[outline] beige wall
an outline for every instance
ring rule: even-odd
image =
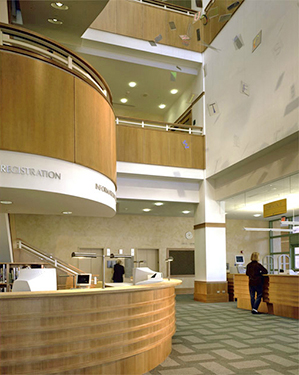
[[[34,215],[15,215],[16,223],[16,235],[30,244],[78,267],[78,259],[71,259],[71,253],[80,247],[87,248],[110,248],[112,252],[116,252],[119,248],[123,249],[125,254],[130,254],[130,248],[159,249],[160,270],[166,276],[165,260],[167,248],[194,248],[194,238],[188,241],[185,237],[186,231],[193,231],[193,218],[165,217],[122,215],[117,215],[112,219],[101,218]],[[243,231],[243,226],[256,227],[266,227],[268,223],[260,221],[227,220],[227,261],[232,267],[234,263],[234,255],[239,254],[243,249],[246,262],[250,260],[250,254],[254,251],[259,251],[263,257],[268,253],[268,234],[263,232],[247,232]],[[182,278],[183,282],[180,288],[192,288],[194,284],[194,278]]]

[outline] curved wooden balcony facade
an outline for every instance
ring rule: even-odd
[[[116,184],[116,150],[115,117],[111,104],[112,98],[108,85],[98,72],[86,61],[65,47],[43,36],[19,27],[0,23],[0,90],[1,94],[0,109],[0,149],[5,150],[45,156],[77,164],[99,172]]]

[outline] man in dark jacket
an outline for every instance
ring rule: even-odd
[[[267,269],[261,265],[258,261],[259,261],[259,253],[253,252],[251,256],[251,262],[247,266],[246,271],[246,275],[249,276],[249,289],[251,301],[252,310],[252,314],[259,314],[258,310],[261,300],[263,292],[263,275],[268,273]],[[255,299],[255,292],[258,295]]]
[[[125,272],[124,266],[120,263],[122,263],[120,259],[118,259],[116,264],[114,266],[113,281],[116,282],[123,282],[123,276]]]

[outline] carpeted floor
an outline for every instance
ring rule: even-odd
[[[193,301],[193,295],[178,295],[176,299],[176,320],[177,330],[173,338],[173,350],[169,357],[160,365],[145,375],[195,375],[199,374],[210,375],[242,375],[299,375],[299,324],[298,320],[264,314],[258,315],[252,315],[250,311],[238,309],[235,302],[207,304]]]

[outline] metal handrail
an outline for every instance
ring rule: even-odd
[[[193,17],[198,11],[181,6],[157,0],[133,0],[133,1],[141,3],[147,5],[164,9],[166,10],[175,12],[187,15]]]
[[[116,116],[116,125],[129,125],[136,126],[144,128],[154,128],[158,130],[173,131],[187,132],[187,133],[195,135],[203,135],[202,127],[198,127],[194,126],[175,123],[165,123],[157,121],[148,120],[144,120],[138,119],[131,117],[118,116],[117,118]]]
[[[0,23],[0,49],[24,53],[25,54],[32,53],[48,62],[61,67],[67,70],[71,70],[75,74],[88,81],[112,104],[112,96],[108,85],[102,76],[85,60],[67,48],[54,41],[36,33],[18,26]]]
[[[73,276],[77,276],[80,272],[72,266],[60,260],[37,249],[36,249],[29,245],[24,243],[21,239],[17,240],[17,245],[18,249],[22,249],[25,250],[47,262],[52,265],[56,268]]]

